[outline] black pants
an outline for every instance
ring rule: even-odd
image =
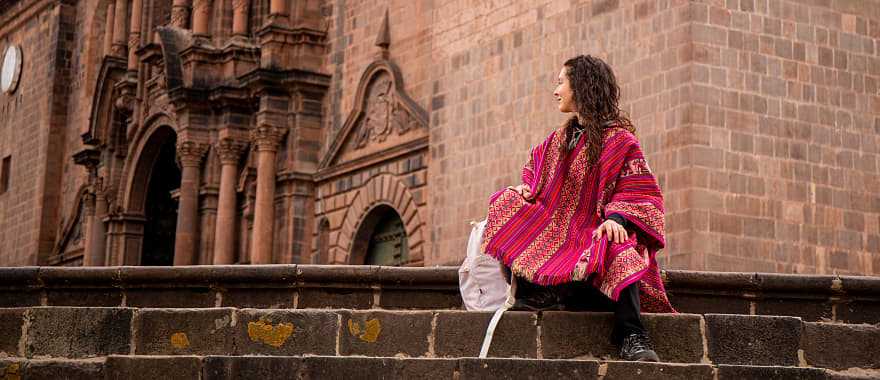
[[[614,312],[614,325],[611,337],[612,343],[619,345],[626,336],[635,333],[647,333],[640,318],[640,302],[638,284],[634,283],[621,290],[617,303],[613,301],[592,285],[592,278],[579,282],[575,282],[552,286],[542,286],[531,283],[521,278],[517,278],[517,285],[516,296],[518,304],[529,305],[536,309],[541,309],[543,304],[548,309],[575,311]],[[509,268],[502,269],[509,283]]]

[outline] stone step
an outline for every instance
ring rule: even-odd
[[[851,380],[877,378],[880,374],[876,371],[858,371],[836,372],[824,369],[799,367],[653,363],[613,361],[491,358],[487,359],[467,358],[448,359],[436,358],[346,357],[320,356],[295,357],[287,356],[112,356],[86,360],[73,360],[0,358],[0,379],[129,379],[133,380],[176,379],[220,380],[225,379],[394,379],[531,379],[566,378],[611,380],[626,379],[748,380],[753,379]]]
[[[212,309],[175,309],[75,307],[0,308],[0,356],[35,358],[48,357],[73,359],[114,355],[253,355],[298,356],[304,355],[394,357],[457,358],[477,356],[491,313],[441,310],[434,311],[338,310],[315,309],[284,310],[216,308]],[[644,314],[644,322],[652,336],[656,350],[663,362],[744,365],[808,366],[835,369],[859,368],[880,369],[880,326],[808,322],[794,317],[753,316],[716,314]],[[613,317],[611,313],[533,312],[507,312],[499,323],[489,355],[493,357],[555,359],[617,359],[615,349],[608,339]]]
[[[134,267],[34,267],[0,268],[0,307],[53,306],[153,307],[157,308],[214,307],[263,308],[402,309],[417,310],[462,309],[458,286],[457,267],[411,268],[366,266],[281,265],[248,266]],[[664,276],[671,303],[681,312],[701,314],[711,313],[796,316],[808,321],[834,321],[850,323],[880,323],[880,278],[871,277],[677,271],[665,271]]]

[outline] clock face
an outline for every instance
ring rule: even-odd
[[[6,93],[10,93],[14,92],[17,86],[19,78],[22,59],[21,51],[19,47],[14,45],[8,45],[3,56],[2,67],[2,72],[0,72],[0,90]]]

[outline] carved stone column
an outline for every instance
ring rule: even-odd
[[[244,147],[243,144],[228,138],[220,141],[216,147],[221,163],[221,174],[214,248],[213,264],[231,264],[235,263],[234,248],[236,202],[236,192],[235,188],[238,171],[238,162]]]
[[[257,147],[258,157],[257,182],[257,191],[255,203],[255,211],[253,232],[251,248],[251,264],[268,264],[272,262],[272,251],[274,244],[274,207],[276,172],[275,163],[278,146],[284,133],[282,129],[263,124],[252,130],[251,137]]]
[[[189,141],[178,142],[177,153],[182,169],[181,186],[180,184],[178,215],[175,240],[174,265],[191,265],[196,264],[196,254],[198,210],[198,191],[200,176],[200,166],[207,149],[207,145]]]
[[[188,29],[188,23],[190,18],[191,4],[191,0],[173,0],[172,10],[171,17],[171,25],[183,29]]]
[[[233,0],[233,35],[240,36],[248,36],[248,9],[250,5],[250,0]]]
[[[128,0],[116,0],[114,21],[112,55],[120,57],[126,57],[126,36],[128,31],[126,27],[126,22],[128,14]]]
[[[287,2],[290,0],[270,0],[270,10],[269,21],[271,24],[282,25],[286,26],[288,21],[288,16],[289,12],[287,8]]]
[[[209,37],[209,25],[211,9],[211,0],[193,0],[193,9],[192,20],[193,34],[202,37]]]
[[[128,43],[128,62],[127,71],[137,71],[137,58],[135,53],[140,45],[141,16],[142,6],[142,0],[133,0],[132,6],[130,28]]]
[[[84,204],[82,224],[89,226],[84,232],[85,236],[83,262],[83,266],[97,266],[104,265],[103,239],[105,238],[103,217],[107,212],[107,203],[102,190],[102,182],[98,175],[98,167],[101,162],[101,152],[91,147],[87,147],[74,154],[73,159],[76,164],[87,168],[89,188]],[[102,204],[98,204],[98,195]]]
[[[103,54],[108,55],[112,54],[112,48],[113,44],[115,19],[115,4],[111,1],[107,6],[106,16],[105,23],[105,32],[103,44]]]
[[[106,265],[105,261],[106,253],[106,228],[104,220],[106,218],[108,210],[108,203],[106,193],[101,187],[100,182],[95,192],[95,209],[92,226],[90,228],[90,242],[85,259],[85,265],[96,266],[102,266]]]

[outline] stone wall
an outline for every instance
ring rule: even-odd
[[[552,83],[565,58],[584,53],[599,55],[615,68],[622,90],[622,105],[636,123],[637,134],[666,197],[668,243],[659,260],[667,268],[813,273],[874,273],[880,266],[880,197],[876,196],[880,139],[880,10],[867,0],[608,0],[507,2],[330,0],[291,2],[292,26],[326,32],[326,47],[318,75],[330,74],[328,93],[309,88],[283,98],[289,130],[279,150],[273,262],[307,262],[316,257],[320,223],[330,222],[329,243],[336,250],[325,262],[347,263],[358,220],[338,216],[360,214],[353,195],[372,179],[382,185],[399,182],[417,205],[418,223],[408,227],[410,241],[420,241],[423,265],[456,264],[463,258],[471,221],[484,218],[488,196],[499,188],[515,184],[528,151],[567,117],[556,111]],[[83,147],[80,135],[87,129],[104,43],[108,1],[54,2],[18,1],[0,15],[0,40],[22,44],[25,60],[20,89],[12,96],[0,95],[0,158],[12,155],[11,189],[0,197],[0,265],[79,263],[59,254],[72,230],[88,175],[71,157]],[[427,146],[344,170],[321,168],[359,102],[357,91],[370,64],[386,59],[399,69],[401,89],[425,115]],[[218,163],[213,147],[205,158],[200,201],[199,263],[212,261]],[[236,258],[247,263],[253,196],[245,183],[236,183]],[[221,47],[231,40],[232,1],[216,2],[210,28],[211,43]],[[258,117],[245,111],[208,120],[204,130],[228,124],[250,129]],[[143,20],[141,42],[150,42],[149,30],[165,20],[164,5],[147,1],[144,9],[159,12]],[[253,1],[248,38],[266,24],[268,1]],[[144,101],[153,95],[158,69],[142,62]],[[216,68],[197,71],[209,83],[258,63],[249,61],[228,73]],[[389,25],[387,52],[376,45],[387,9]],[[311,71],[320,57],[317,47],[297,61]],[[254,171],[254,157],[242,160],[243,171]],[[266,57],[281,57],[293,51],[265,50]],[[398,209],[407,223],[416,218],[409,209]],[[120,242],[110,242],[109,250],[125,250]]]
[[[685,149],[676,180],[667,182],[667,190],[674,186],[688,188],[670,202],[670,209],[684,211],[669,220],[674,229],[688,235],[672,253],[670,266],[714,270],[745,270],[822,273],[836,272],[873,274],[880,269],[880,198],[878,194],[878,143],[880,139],[880,58],[880,8],[872,1],[739,1],[691,3],[693,57]]]
[[[879,188],[877,144],[880,109],[877,56],[880,16],[871,2],[826,0],[804,1],[737,0],[723,1],[633,1],[601,0],[494,3],[443,2],[409,4],[391,3],[391,57],[399,59],[413,97],[430,113],[431,135],[428,171],[431,243],[427,264],[456,264],[463,256],[471,220],[483,219],[488,196],[503,186],[515,184],[528,150],[562,122],[552,96],[554,78],[565,58],[588,52],[606,59],[615,69],[622,88],[622,105],[636,123],[637,134],[666,195],[668,246],[661,254],[661,264],[671,268],[820,273],[873,273],[880,259],[880,199],[869,190]],[[338,1],[332,3],[332,52],[327,66],[337,84],[328,109],[348,109],[357,68],[370,56],[383,5]],[[421,49],[429,49],[430,61],[419,60]],[[341,122],[334,110],[327,123]],[[422,67],[430,67],[425,87]]]
[[[0,16],[0,48],[4,51],[9,44],[18,45],[22,51],[22,68],[17,89],[13,94],[0,93],[0,157],[11,157],[10,187],[0,198],[0,265],[28,265],[43,264],[54,245],[60,222],[60,210],[66,206],[60,203],[62,166],[64,155],[64,136],[66,124],[71,54],[75,8],[63,2],[45,1],[22,1],[15,4]]]

